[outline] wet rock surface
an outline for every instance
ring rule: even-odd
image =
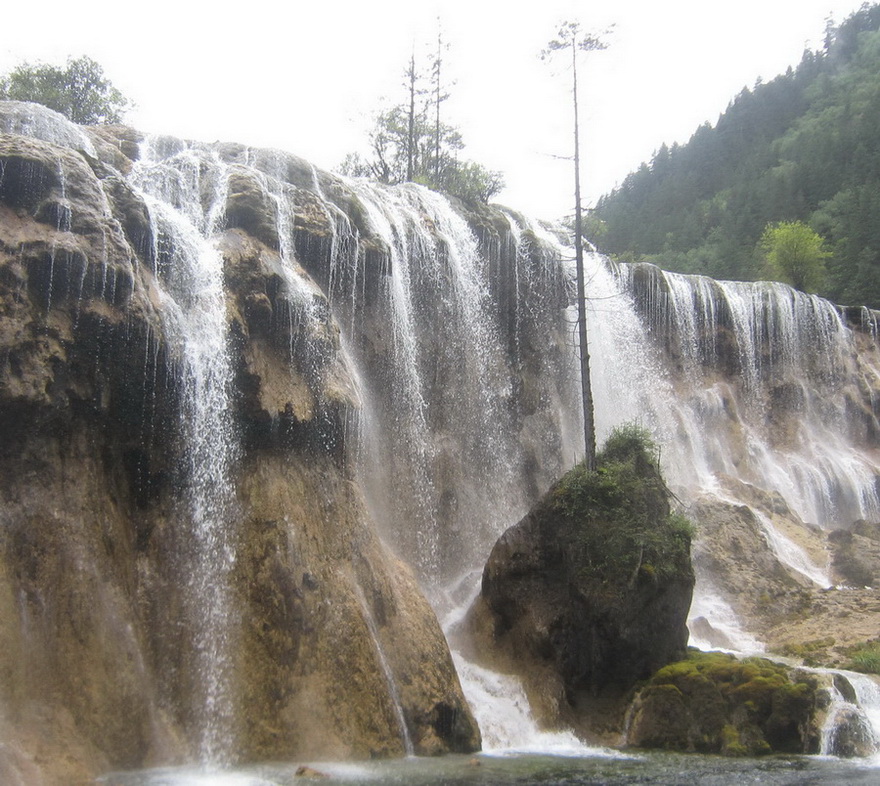
[[[614,460],[633,465],[611,481],[612,459],[600,457],[598,472],[590,474],[579,467],[560,481],[519,523],[505,532],[495,545],[484,569],[481,594],[471,612],[470,625],[476,658],[522,677],[533,707],[545,726],[571,725],[588,738],[619,742],[627,698],[634,685],[668,663],[684,657],[688,636],[686,621],[695,579],[690,566],[689,535],[671,529],[668,494],[657,469],[640,447]],[[637,542],[643,525],[662,536],[640,550]]]
[[[198,655],[187,631],[196,621],[185,597],[192,544],[183,523],[188,516],[180,467],[187,448],[181,421],[180,351],[162,314],[168,303],[167,242],[155,235],[148,205],[124,178],[135,165],[140,135],[124,127],[81,131],[45,111],[1,104],[0,167],[0,573],[0,772],[28,783],[70,784],[107,771],[190,761],[199,756]],[[267,194],[242,178],[230,184],[229,227],[215,239],[223,264],[230,356],[235,381],[234,420],[243,447],[230,471],[235,513],[229,614],[242,624],[229,639],[230,697],[235,719],[230,761],[402,755],[406,738],[418,754],[476,750],[480,740],[436,618],[411,573],[381,542],[351,473],[347,434],[361,404],[323,291],[304,269],[282,271],[277,239],[266,231]],[[295,283],[304,294],[298,300],[288,291]]]
[[[789,511],[777,505],[775,513],[772,501],[752,489],[752,507],[732,505],[707,498],[696,502],[688,512],[702,524],[693,550],[697,572],[710,582],[712,589],[736,609],[742,625],[766,645],[767,651],[807,659],[808,665],[845,666],[848,662],[847,648],[874,639],[880,629],[880,598],[875,588],[853,580],[876,576],[880,570],[876,525],[856,521],[852,530],[838,530],[826,533],[815,527],[805,528]],[[775,522],[780,531],[789,533],[795,545],[811,556],[814,565],[826,565],[824,586],[784,564],[766,548],[767,531],[755,514],[756,509]],[[725,638],[723,631],[705,629],[705,619],[691,622],[700,639],[719,647],[733,647],[737,643]]]

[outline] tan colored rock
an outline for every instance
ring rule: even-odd
[[[85,782],[108,770],[180,763],[196,758],[200,724],[192,605],[184,597],[190,540],[177,468],[184,448],[179,422],[180,392],[174,377],[174,354],[160,316],[162,283],[154,278],[148,209],[114,168],[135,156],[136,135],[108,129],[93,133],[98,159],[45,141],[10,135],[0,138],[0,158],[7,174],[0,191],[0,552],[0,779],[47,786]],[[220,238],[228,292],[228,312],[243,450],[231,480],[237,493],[230,615],[241,623],[230,638],[231,694],[235,717],[233,760],[401,755],[405,751],[400,712],[415,751],[423,753],[477,750],[480,735],[462,694],[440,626],[409,570],[383,546],[350,475],[345,432],[359,402],[324,295],[303,269],[284,271],[277,251],[238,228]],[[293,274],[311,296],[294,315],[286,290]]]
[[[293,461],[258,460],[242,483],[243,501],[250,514],[243,527],[237,578],[247,622],[242,666],[248,671],[247,703],[261,710],[244,716],[255,721],[245,733],[245,759],[277,758],[281,750],[293,757],[330,758],[404,754],[404,740],[381,659],[387,660],[411,740],[417,752],[428,753],[451,749],[473,750],[479,732],[458,692],[458,681],[439,626],[406,567],[392,558],[368,527],[359,494],[350,483],[339,479],[329,464],[319,462],[308,468]],[[324,503],[316,509],[313,503],[319,491]]]
[[[880,559],[874,527],[864,522],[856,524],[854,530],[829,534],[805,525],[761,491],[739,487],[738,494],[772,519],[775,526],[806,551],[818,565],[828,561],[832,579],[840,583],[826,588],[820,587],[778,562],[766,546],[766,538],[752,508],[705,499],[694,504],[688,513],[701,524],[694,547],[695,563],[711,580],[713,588],[735,609],[744,629],[751,631],[766,644],[769,652],[806,657],[814,664],[841,665],[846,664],[845,647],[875,638],[880,627],[880,601],[874,588],[853,585],[852,578],[880,575]],[[716,640],[716,646],[724,646],[724,641]]]

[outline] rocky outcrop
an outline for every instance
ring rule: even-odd
[[[545,726],[570,725],[589,738],[619,743],[626,700],[633,686],[666,664],[684,657],[688,636],[686,620],[694,584],[690,561],[688,524],[670,516],[668,494],[658,470],[639,437],[623,433],[612,439],[599,459],[599,472],[588,473],[582,466],[570,472],[518,523],[497,540],[484,569],[481,593],[471,613],[469,628],[474,638],[472,656],[522,677],[532,706]]]
[[[751,658],[741,661],[723,653],[702,653],[694,651],[687,660],[671,664],[659,670],[636,695],[629,712],[627,743],[631,746],[739,756],[775,753],[819,753],[821,733],[817,722],[821,693],[816,675],[791,669],[761,658]]]
[[[0,772],[8,783],[72,783],[112,770],[197,760],[206,720],[202,645],[191,634],[203,610],[184,595],[192,589],[197,540],[188,495],[185,362],[167,310],[182,286],[170,264],[169,237],[157,231],[152,209],[125,177],[136,165],[139,136],[130,129],[101,128],[88,134],[41,108],[0,103],[0,190],[0,568]],[[401,755],[408,739],[417,753],[475,750],[480,734],[463,697],[442,632],[411,571],[383,545],[352,476],[351,456],[361,400],[323,289],[302,267],[285,268],[267,194],[241,173],[228,181],[228,220],[214,238],[225,282],[225,321],[234,392],[229,396],[234,449],[227,474],[232,497],[224,502],[224,545],[233,556],[220,589],[231,633],[223,638],[228,762],[301,757],[357,757]],[[313,222],[303,221],[299,244],[320,250],[323,240]],[[323,259],[312,254],[306,265],[319,270]]]
[[[827,534],[816,527],[805,527],[779,497],[772,497],[756,489],[739,486],[739,498],[750,500],[751,506],[733,504],[706,497],[693,501],[688,514],[700,523],[699,537],[693,547],[696,572],[711,590],[736,609],[743,628],[765,643],[769,652],[804,658],[808,665],[845,667],[848,662],[847,647],[873,639],[880,624],[880,604],[875,591],[863,581],[879,573],[877,526],[857,521],[852,530],[835,530]],[[791,538],[788,542],[811,558],[813,565],[827,565],[825,586],[786,565],[766,546],[771,527]],[[736,643],[701,617],[690,621],[693,634],[716,647],[736,648]]]

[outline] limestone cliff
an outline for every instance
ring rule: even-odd
[[[463,205],[414,184],[392,187],[334,176],[284,152],[144,135],[125,127],[81,128],[40,107],[0,103],[0,725],[0,779],[13,783],[60,782],[113,767],[196,760],[224,763],[273,757],[386,755],[472,749],[479,738],[426,595],[453,620],[499,535],[528,512],[578,455],[579,410],[570,316],[572,272],[563,243],[545,226],[505,208]],[[877,438],[880,433],[880,317],[864,310],[844,310],[779,284],[718,282],[588,256],[590,340],[599,441],[622,423],[642,423],[656,439],[666,481],[700,524],[695,549],[699,600],[726,601],[739,625],[719,625],[713,604],[691,631],[728,646],[746,629],[780,647],[825,635],[871,638],[880,615],[871,590],[853,586],[880,576]],[[618,674],[581,669],[591,658],[562,660],[569,684],[553,678],[538,705],[552,719]],[[502,546],[528,566],[540,528],[525,521]],[[622,572],[637,605],[657,590],[649,562]],[[529,642],[545,662],[556,646],[539,624]],[[618,637],[619,625],[602,623],[596,641]],[[575,608],[595,592],[574,582]],[[678,651],[683,630],[675,623],[668,643]],[[686,581],[669,604],[677,610],[687,593]],[[497,572],[511,586],[523,577]]]
[[[130,128],[78,129],[42,107],[0,103],[0,197],[0,741],[0,778],[6,783],[69,783],[109,770],[190,761],[208,753],[222,763],[284,758],[401,755],[409,743],[419,754],[477,749],[480,734],[462,695],[443,635],[410,570],[383,544],[351,471],[362,399],[328,304],[328,218],[315,197],[300,199],[295,238],[305,269],[286,256],[271,195],[246,167],[226,169],[221,219],[205,248],[218,253],[224,288],[220,306],[230,380],[216,386],[229,411],[208,402],[204,429],[222,425],[234,445],[216,477],[203,468],[214,459],[194,451],[186,414],[199,381],[183,346],[181,311],[198,302],[177,264],[185,244],[170,222],[157,221],[159,206],[131,183],[143,138]],[[283,159],[285,189],[297,189],[314,171],[292,157]],[[360,257],[367,279],[381,260],[365,241]],[[201,513],[193,509],[193,489],[200,483]],[[223,621],[215,636],[205,618]],[[244,149],[232,145],[223,155],[241,155]]]

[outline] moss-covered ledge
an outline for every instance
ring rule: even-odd
[[[823,692],[815,674],[756,657],[740,660],[726,653],[689,650],[689,658],[660,668],[637,693],[630,710],[627,743],[631,747],[654,748],[735,756],[777,753],[819,753],[822,732],[816,721],[817,711],[821,709]]]

